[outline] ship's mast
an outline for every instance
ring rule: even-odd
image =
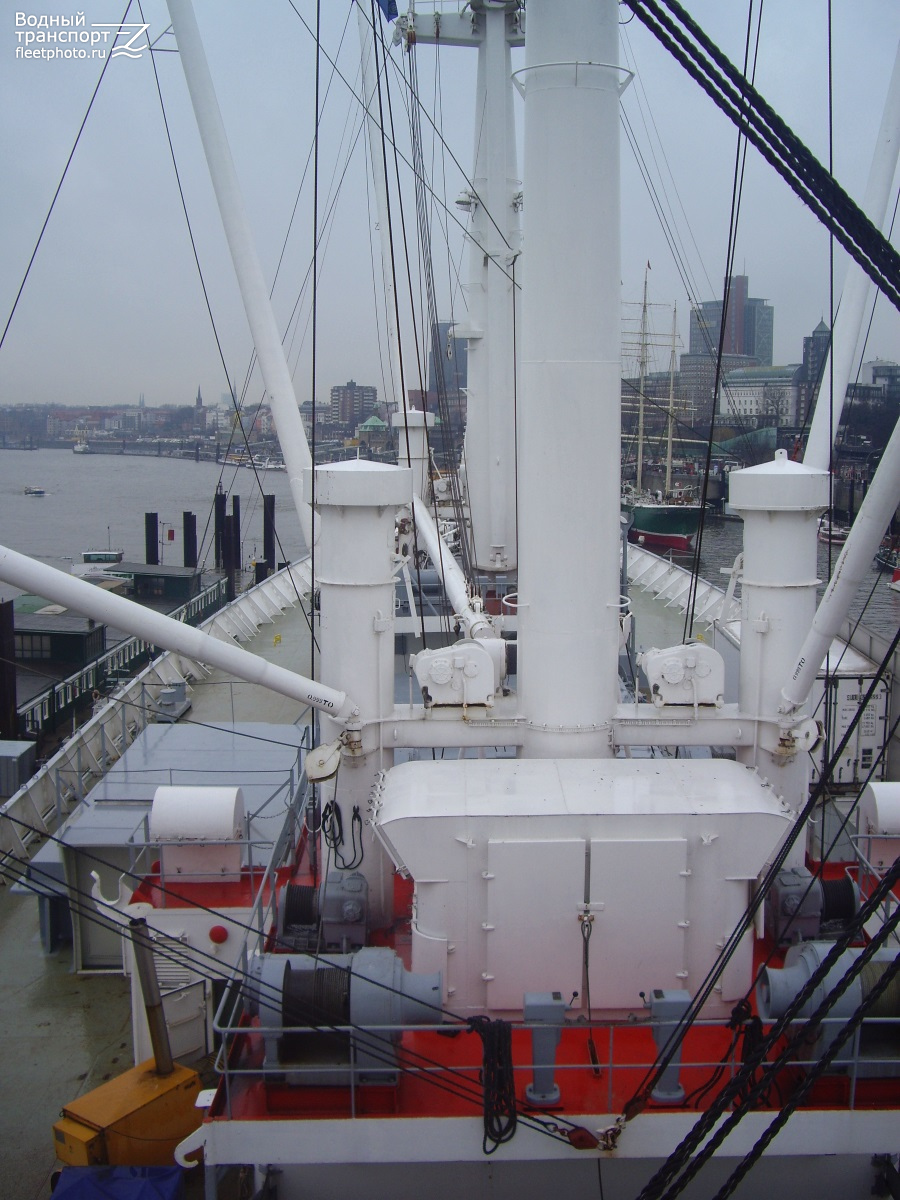
[[[644,277],[639,349],[638,426],[636,472],[636,490],[639,495],[643,487],[643,454],[644,432],[644,393],[647,363],[647,314],[648,310],[647,299],[648,280],[647,275],[649,264]]]
[[[672,490],[672,452],[674,413],[674,385],[676,354],[677,328],[677,304],[673,308],[672,340],[670,353],[669,374],[669,388],[667,422],[667,442],[665,488],[665,497],[670,498]]]
[[[478,62],[475,119],[475,161],[472,183],[456,201],[460,208],[470,213],[468,320],[454,329],[452,334],[468,338],[467,389],[467,418],[464,456],[475,570],[492,576],[514,572],[517,564],[515,472],[516,376],[515,354],[521,247],[520,217],[522,190],[517,168],[510,47],[524,44],[521,0],[473,0],[464,14],[415,13],[402,23],[407,32],[414,32],[416,44],[477,46]]]
[[[525,272],[522,307],[522,378],[518,448],[519,550],[519,677],[521,708],[526,718],[525,753],[531,757],[605,757],[612,754],[610,722],[616,706],[619,627],[620,364],[619,127],[618,7],[614,0],[572,0],[563,20],[553,0],[529,2],[525,69],[517,75],[525,97]]]

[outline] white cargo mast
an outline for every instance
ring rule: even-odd
[[[467,401],[465,464],[475,570],[493,575],[514,572],[517,566],[515,472],[515,342],[517,301],[521,272],[517,263],[521,248],[520,218],[521,188],[516,162],[510,47],[525,45],[520,0],[473,0],[463,14],[417,13],[400,21],[408,36],[414,33],[416,43],[457,46],[476,46],[479,54],[475,114],[476,157],[471,188],[463,192],[456,204],[470,213],[468,320],[455,328],[452,334],[468,338]]]
[[[611,757],[611,723],[618,697],[620,424],[619,96],[623,77],[618,66],[618,5],[590,0],[573,0],[562,19],[558,5],[546,1],[528,4],[527,66],[517,76],[525,98],[526,247],[522,307],[522,357],[518,457],[519,545],[519,678],[521,709],[526,719],[525,752],[528,757]]]

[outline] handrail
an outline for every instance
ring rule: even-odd
[[[364,1025],[328,1024],[326,1033],[348,1037],[351,1048],[357,1041],[365,1049],[367,1038],[385,1041],[383,1063],[358,1066],[352,1052],[345,1063],[266,1062],[261,1056],[239,1056],[240,1039],[276,1038],[282,1034],[321,1036],[321,1030],[304,1026],[255,1026],[240,1023],[240,1005],[233,1005],[236,978],[243,968],[236,966],[215,1016],[214,1028],[223,1038],[213,1065],[220,1078],[220,1093],[225,1109],[215,1115],[232,1117],[234,1096],[246,1080],[248,1085],[270,1078],[281,1086],[287,1071],[301,1094],[303,1075],[317,1076],[311,1086],[323,1086],[321,1077],[334,1074],[336,1083],[348,1087],[353,1097],[362,1077],[381,1072],[438,1078],[444,1073],[459,1082],[461,1076],[470,1077],[474,1085],[482,1069],[480,1055],[474,1054],[471,1063],[455,1058],[445,1064],[435,1062],[435,1051],[413,1064],[404,1062],[402,1035],[447,1032],[447,1025],[368,1024]],[[608,1114],[620,1110],[625,1077],[651,1070],[656,1061],[651,1052],[652,1022],[594,1020],[563,1025],[561,1035],[585,1039],[590,1030],[597,1045],[606,1044],[606,1056],[600,1055],[601,1076],[597,1078],[597,1065],[585,1055],[585,1062],[565,1061],[561,1054],[553,1066],[565,1096],[565,1079],[579,1072],[593,1074]],[[860,1030],[832,1064],[832,1069],[844,1069],[850,1085],[845,1107],[853,1111],[857,1106],[859,1081],[881,1067],[883,1077],[894,1077],[900,1065],[900,1054],[859,1055]],[[723,1068],[722,1059],[692,1052],[690,1036],[681,1046],[681,1070],[695,1082],[699,1072],[705,1072],[702,1082]],[[513,1039],[514,1073],[521,1074],[534,1071],[530,1040]],[[635,1054],[633,1046],[617,1053],[616,1038],[633,1039],[636,1031],[646,1032],[647,1048]],[[695,1030],[720,1030],[730,1041],[731,1033],[727,1019],[695,1021]],[[900,1028],[900,1017],[869,1017],[864,1024]],[[738,1048],[733,1046],[725,1064],[731,1078],[740,1067]],[[793,1058],[782,1066],[785,1071],[809,1069],[811,1058]],[[514,1033],[546,1028],[546,1024],[513,1022]],[[843,1027],[846,1017],[827,1017],[821,1022],[826,1039],[828,1026]],[[397,1065],[391,1065],[390,1055],[396,1033],[400,1035]],[[791,1027],[802,1028],[807,1022],[799,1018]],[[352,1101],[348,1117],[356,1114],[356,1105]],[[232,1021],[224,1019],[224,1010],[230,1009]],[[307,1109],[301,1105],[298,1116]]]
[[[130,637],[120,642],[88,662],[75,674],[53,684],[17,709],[20,719],[24,719],[26,732],[38,733],[44,721],[50,714],[50,697],[53,701],[52,712],[67,706],[87,692],[96,690],[98,684],[115,671],[121,670],[153,649],[153,643],[138,637]],[[174,619],[190,623],[196,618],[221,607],[226,597],[226,579],[219,579],[169,615]]]

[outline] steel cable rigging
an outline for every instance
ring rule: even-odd
[[[715,408],[718,402],[722,380],[723,361],[732,276],[747,156],[747,141],[740,130],[736,145],[732,184],[732,192],[721,315],[715,362],[715,373],[713,387],[713,403],[700,498],[700,519],[692,569],[688,602],[685,613],[684,641],[692,634],[700,572],[700,555],[703,537],[711,471]],[[749,65],[753,18],[751,2],[748,12],[744,56],[745,73]],[[753,71],[754,78],[759,45],[761,8],[757,24]]]
[[[898,309],[900,305],[900,255],[773,109],[694,22],[676,0],[623,0],[766,159]],[[662,3],[674,16],[663,11]]]
[[[775,1077],[808,1044],[836,1002],[863,971],[900,924],[900,909],[896,909],[866,946],[836,986],[830,991],[796,1033],[786,1034],[850,944],[891,895],[900,877],[900,862],[898,858],[859,913],[851,929],[837,941],[759,1046],[753,1059],[743,1065],[723,1089],[714,1105],[702,1115],[686,1138],[642,1190],[637,1200],[675,1200],[751,1108]],[[847,1023],[839,1029],[828,1049],[818,1060],[803,1083],[784,1106],[788,1116],[837,1054],[868,1010],[874,1006],[900,969],[900,958],[896,958],[886,969]],[[766,1135],[754,1147],[756,1159],[787,1118],[779,1113]],[[773,1062],[764,1062],[764,1054],[784,1037],[788,1038]],[[722,1124],[715,1126],[727,1106],[734,1103],[734,1110]],[[751,1083],[754,1072],[764,1066],[762,1077]],[[748,1154],[744,1173],[752,1165]],[[694,1158],[691,1154],[703,1143]]]
[[[744,916],[729,938],[717,962],[696,994],[688,1011],[677,1026],[659,1058],[655,1070],[647,1075],[644,1082],[626,1107],[626,1111],[631,1118],[642,1110],[651,1091],[674,1056],[686,1031],[696,1018],[728,960],[734,952],[740,940],[750,927],[758,910],[805,824],[825,790],[825,783],[852,738],[864,711],[900,642],[900,630],[898,630],[873,682],[863,698],[855,715],[807,804],[797,817],[791,833],[771,865]],[[684,1147],[695,1149],[703,1140],[706,1123],[725,1111],[732,1097],[729,1083],[666,1163],[681,1154]],[[881,755],[900,725],[899,718],[885,740]],[[764,1054],[775,1041],[770,1035],[761,1044]],[[657,1199],[658,1192],[649,1192],[641,1200]],[[755,978],[744,999],[748,999],[757,981]],[[664,1166],[658,1174],[661,1178],[668,1167]],[[685,1150],[685,1161],[693,1150]],[[875,761],[870,774],[878,769]],[[742,1075],[741,1085],[747,1081]]]
[[[424,162],[422,150],[419,92],[416,54],[414,45],[408,54],[410,89],[413,101],[410,125],[416,186],[416,206],[421,260],[424,273],[428,324],[430,331],[429,341],[435,376],[433,383],[437,390],[438,406],[441,416],[445,455],[449,454],[452,423],[446,379],[442,366],[442,351],[439,332],[437,304],[431,249],[431,229],[425,192],[422,182],[424,175]],[[472,560],[458,473],[455,463],[449,462],[448,474],[452,507],[457,524],[462,569],[471,587],[473,580]]]
[[[291,999],[291,1015],[303,1018],[307,1029],[316,1033],[352,1033],[360,1048],[381,1065],[412,1076],[449,1096],[484,1109],[486,1144],[509,1140],[518,1123],[564,1144],[583,1149],[591,1135],[579,1125],[554,1112],[551,1122],[543,1119],[539,1110],[518,1114],[504,1082],[511,1060],[504,1048],[511,1028],[507,1022],[492,1022],[494,1027],[489,1037],[482,1064],[490,1063],[491,1078],[487,1091],[472,1078],[469,1069],[450,1066],[408,1046],[394,1044],[388,1036],[348,1020],[341,1023],[331,1020],[315,1006]],[[153,952],[163,960],[192,971],[209,981],[222,981],[245,985],[268,1002],[281,1003],[282,993],[237,965],[226,971],[217,957],[196,947],[156,942]],[[20,883],[39,896],[51,894],[68,900],[85,920],[128,936],[122,915],[114,917],[102,911],[98,905],[117,911],[115,905],[99,900],[76,887],[66,889],[48,874],[43,880],[16,874],[7,863],[0,863],[0,875]],[[256,927],[202,904],[197,904],[162,885],[157,891],[254,935],[260,933]],[[468,1031],[483,1034],[478,1024],[420,999],[417,1003],[458,1024],[456,1032]],[[333,961],[326,955],[306,952],[305,957],[318,960],[326,967],[350,975],[351,969]],[[366,985],[403,997],[402,993],[383,981],[366,977]],[[41,869],[12,855],[12,861],[42,875]],[[93,856],[95,861],[120,871],[120,867]],[[137,873],[125,870],[124,875],[140,881]],[[150,927],[150,934],[166,934]],[[27,828],[27,822],[15,821],[19,825]]]
[[[900,642],[900,629],[898,629],[853,717],[805,806],[798,814],[791,832],[776,855],[750,905],[723,948],[716,962],[697,992],[690,1008],[676,1029],[676,1034],[691,1024],[710,995],[716,980],[734,952],[740,940],[749,929],[768,891],[822,795],[835,767],[852,739],[866,707],[883,680]],[[631,1104],[645,1101],[671,1059],[671,1052],[667,1049],[654,1071],[649,1072],[635,1093]],[[888,743],[887,737],[882,755]]]
[[[393,136],[393,113],[391,105],[391,94],[386,69],[389,57],[375,17],[375,0],[370,0],[370,18],[373,35],[373,51],[376,69],[375,88],[378,106],[378,118],[377,125],[381,135],[381,169],[383,173],[388,237],[390,251],[389,268],[391,273],[393,312],[397,341],[397,362],[400,375],[398,383],[404,418],[407,410],[407,394],[404,371],[396,261],[394,250],[394,227],[388,180],[387,154],[388,138],[386,132],[382,86],[387,94],[388,110],[392,134],[390,141],[394,151],[394,165],[404,246],[406,250],[405,219],[399,184],[399,170],[396,141]],[[425,645],[425,618],[421,564],[419,554],[415,551],[413,564],[420,598],[420,629],[423,646]],[[404,419],[404,432],[407,462],[412,460],[408,422]],[[410,302],[412,307],[412,284],[408,253],[406,249],[407,280]],[[416,341],[416,360],[418,365],[418,342],[415,324],[413,322],[413,335]],[[412,527],[415,532],[414,508],[411,512]],[[381,63],[378,58],[379,45],[381,50]]]

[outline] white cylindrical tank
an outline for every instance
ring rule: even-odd
[[[244,850],[246,839],[244,800],[240,786],[159,786],[154,794],[149,821],[149,841],[159,844],[161,871],[164,880],[170,882],[175,878],[180,883],[211,883],[238,879],[245,864]]]
[[[877,782],[867,784],[860,797],[858,820],[858,844],[861,853],[869,864],[877,870],[882,871],[890,868],[900,853],[900,782]]]

